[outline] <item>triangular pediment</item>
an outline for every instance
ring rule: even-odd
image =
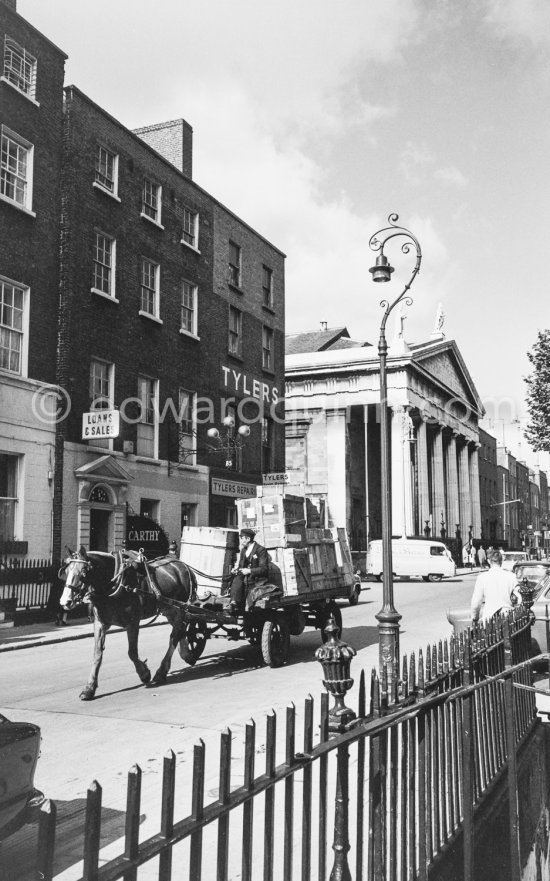
[[[100,480],[106,483],[116,484],[127,483],[133,479],[132,475],[118,462],[116,458],[110,455],[103,455],[75,469],[75,475],[77,479],[96,480]]]
[[[459,398],[466,401],[478,411],[479,415],[483,415],[485,411],[477,391],[456,344],[453,340],[446,341],[435,344],[427,344],[412,347],[414,362],[436,382],[450,391]]]

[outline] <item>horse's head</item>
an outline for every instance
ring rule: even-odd
[[[83,598],[89,587],[89,576],[92,564],[85,550],[82,546],[79,551],[72,554],[64,560],[63,564],[59,571],[59,578],[65,582],[65,586],[60,601],[60,605],[67,611],[83,600]]]

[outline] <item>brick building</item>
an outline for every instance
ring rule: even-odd
[[[60,300],[59,382],[72,400],[71,414],[59,427],[63,482],[59,498],[59,542],[102,549],[119,545],[123,538],[128,510],[158,520],[171,537],[178,539],[183,524],[226,526],[235,522],[235,498],[255,492],[263,471],[284,468],[284,432],[270,416],[270,406],[283,391],[284,255],[192,181],[192,129],[183,119],[131,132],[74,87],[66,88]],[[243,448],[229,455],[212,452],[208,430],[217,427],[225,439],[224,418],[234,418],[233,435],[239,439],[238,428],[249,423],[250,434]],[[87,418],[92,434],[106,417],[119,419],[119,435],[82,438],[83,414],[93,414]]]
[[[263,471],[284,470],[284,427],[274,411],[284,385],[284,255],[192,180],[192,127],[182,119],[130,131],[74,86],[62,87],[65,55],[17,14],[14,2],[0,2],[0,21],[4,51],[4,72],[0,82],[2,102],[2,183],[0,205],[2,308],[0,379],[0,511],[3,541],[29,539],[28,554],[59,557],[65,545],[110,548],[124,540],[128,512],[158,520],[171,539],[178,539],[183,524],[227,526],[235,521],[235,499],[255,492]],[[240,427],[250,429],[247,439],[237,431]],[[207,432],[220,428],[218,439]]]
[[[18,14],[15,2],[0,2],[1,73],[0,77],[1,137],[0,205],[0,554],[48,558],[52,551],[52,508],[55,449],[55,388],[56,366],[61,149],[63,126],[63,85],[65,54]]]
[[[479,468],[481,524],[482,529],[481,536],[482,541],[492,544],[496,541],[500,509],[498,505],[498,491],[497,442],[495,438],[480,427],[479,432]]]

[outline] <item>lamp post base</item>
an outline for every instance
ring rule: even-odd
[[[385,668],[387,671],[388,687],[394,679],[394,669],[398,668],[400,656],[399,639],[399,622],[402,616],[394,610],[393,614],[382,611],[375,616],[379,622],[378,626],[379,640],[379,666],[380,676]]]

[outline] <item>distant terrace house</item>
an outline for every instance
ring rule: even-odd
[[[381,537],[380,425],[379,421],[380,381],[377,347],[350,338],[346,328],[322,329],[317,332],[286,335],[286,384],[285,403],[287,467],[291,482],[326,504],[327,525],[346,526],[353,551],[365,551],[368,540]],[[478,421],[485,411],[456,343],[437,331],[423,343],[408,345],[401,331],[390,344],[388,359],[388,403],[390,410],[392,493],[392,531],[394,535],[455,537],[458,528],[463,539],[481,537],[478,455],[479,442]]]

